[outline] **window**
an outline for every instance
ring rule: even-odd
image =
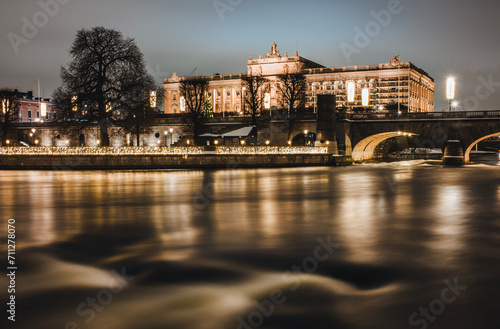
[[[40,113],[41,112],[37,111],[37,118],[40,118]]]
[[[177,94],[175,93],[173,93],[173,99],[175,102],[177,98]]]
[[[28,110],[28,118],[32,118],[32,114],[31,110]]]

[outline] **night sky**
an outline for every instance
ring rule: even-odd
[[[436,80],[435,111],[446,109],[445,82],[448,76],[457,78],[457,98],[460,102],[459,110],[500,109],[500,4],[498,0],[467,1],[463,0],[357,0],[353,1],[301,0],[276,1],[270,0],[190,0],[168,1],[94,0],[78,1],[58,0],[65,5],[47,7],[50,15],[45,14],[40,3],[53,4],[55,0],[34,1],[3,1],[0,16],[0,87],[10,87],[22,90],[37,90],[35,78],[40,77],[45,98],[60,84],[60,66],[69,63],[68,51],[78,29],[103,26],[121,31],[125,36],[134,38],[145,56],[150,72],[158,82],[176,72],[180,75],[189,75],[197,66],[199,74],[246,72],[246,62],[250,54],[255,58],[268,52],[274,40],[283,56],[287,52],[293,56],[297,47],[300,55],[326,66],[337,66],[385,63],[400,52],[402,61],[410,61],[430,74]],[[372,13],[378,13],[389,8],[394,13],[382,15],[381,23],[377,23]],[[370,27],[368,39],[356,38],[357,32]],[[39,24],[38,32],[24,28],[26,21]],[[342,47],[352,49],[347,57]],[[14,47],[10,39],[20,42]]]

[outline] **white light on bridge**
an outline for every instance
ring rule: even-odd
[[[362,91],[362,106],[367,107],[369,104],[369,90],[368,88],[364,88]]]
[[[454,99],[455,97],[455,80],[452,78],[448,78],[447,83],[447,99],[450,100]]]
[[[348,102],[350,103],[354,102],[355,94],[355,83],[353,82],[349,82],[348,85]]]

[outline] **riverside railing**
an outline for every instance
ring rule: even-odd
[[[348,112],[343,114],[339,113],[339,116],[344,115],[346,119],[351,120],[407,120],[430,119],[452,119],[456,118],[461,119],[470,119],[493,118],[500,118],[500,110],[495,110],[493,111],[468,111],[446,112],[418,112],[402,113],[400,114],[392,112]]]

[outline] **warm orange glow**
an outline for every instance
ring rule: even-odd
[[[71,100],[72,106],[72,111],[77,112],[78,110],[77,101],[78,97],[77,96],[73,96]]]
[[[157,95],[156,91],[151,91],[150,94],[150,107],[152,108],[156,108],[157,104]]]
[[[183,95],[180,99],[180,108],[182,112],[185,112],[186,110],[186,101],[184,96]]]
[[[3,100],[2,103],[3,113],[6,114],[9,110],[9,100]]]

